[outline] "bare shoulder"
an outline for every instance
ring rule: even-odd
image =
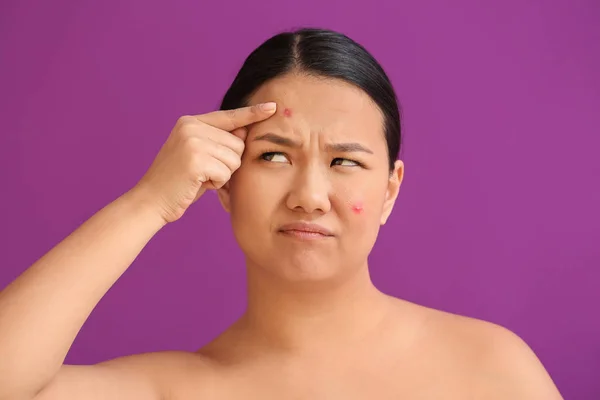
[[[194,352],[178,351],[164,351],[158,352],[146,353],[117,358],[97,365],[117,371],[129,371],[129,373],[135,373],[146,378],[154,384],[161,395],[160,399],[169,400],[174,399],[191,393],[208,395],[212,389],[211,385],[214,380],[212,376],[213,370],[212,362],[206,357]]]
[[[423,307],[422,312],[426,315],[424,327],[425,335],[438,343],[455,357],[460,357],[468,366],[474,385],[472,389],[478,393],[477,398],[500,399],[530,399],[561,400],[562,397],[544,366],[529,345],[514,332],[498,324],[478,319]]]
[[[63,365],[53,381],[37,395],[36,400],[50,400],[59,399],[63,400],[78,399],[100,400],[117,398],[168,400],[180,397],[180,393],[191,393],[207,394],[211,391],[210,363],[200,355],[181,351],[167,351],[132,355],[120,357],[93,365]]]
[[[195,373],[201,370],[209,370],[210,361],[201,355],[193,352],[179,351],[161,351],[155,352],[143,353],[120,357],[97,364],[97,366],[111,369],[136,371],[151,375],[159,380],[164,377],[168,378],[172,375],[179,375],[183,372]]]

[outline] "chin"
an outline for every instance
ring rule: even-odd
[[[292,262],[292,263],[279,264],[277,273],[286,281],[300,283],[313,283],[335,281],[338,276],[340,275],[341,271],[338,271],[330,265],[326,266],[321,263]]]
[[[339,262],[329,262],[316,255],[308,253],[294,256],[288,255],[285,257],[278,257],[268,260],[263,260],[258,263],[258,267],[266,270],[278,280],[283,283],[296,284],[316,284],[320,283],[335,282],[343,275],[343,271],[339,269]]]

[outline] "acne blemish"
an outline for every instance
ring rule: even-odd
[[[355,203],[351,205],[351,209],[356,215],[361,214],[364,210],[362,203],[358,202]]]
[[[283,112],[284,116],[289,117],[293,116],[292,115],[292,110],[288,108],[285,108]]]

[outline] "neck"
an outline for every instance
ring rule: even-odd
[[[316,349],[333,344],[347,345],[354,343],[367,335],[380,325],[390,308],[389,298],[374,287],[366,263],[352,275],[334,282],[287,282],[254,265],[248,265],[248,309],[240,321],[244,330],[268,346],[286,349],[305,350]]]

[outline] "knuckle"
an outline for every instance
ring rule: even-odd
[[[216,189],[219,189],[223,187],[227,181],[225,180],[217,180],[219,181],[214,181],[214,185]]]
[[[197,132],[198,127],[190,122],[185,122],[180,125],[178,130],[183,137],[190,138],[196,132]]]
[[[187,136],[197,134],[202,131],[204,124],[194,117],[192,116],[183,116],[178,119],[178,130],[183,134]]]
[[[202,143],[202,139],[188,134],[185,138],[183,142],[183,145],[186,150],[190,152],[195,154],[200,152],[201,151],[203,147]]]
[[[205,163],[192,163],[195,173],[194,175],[201,181],[204,182],[208,181],[214,178],[214,173],[211,168],[209,164]]]
[[[236,170],[240,168],[242,163],[241,157],[236,157],[234,162],[235,168]]]
[[[226,115],[230,118],[233,119],[238,115],[239,111],[239,109],[235,108],[226,111]]]
[[[184,115],[179,117],[176,124],[180,126],[183,126],[189,124],[192,120],[196,119],[193,117],[188,115]]]
[[[185,157],[189,159],[191,163],[201,164],[205,163],[207,158],[207,153],[206,149],[201,140],[189,140],[186,144],[185,150],[184,152],[186,156]]]
[[[229,167],[228,167],[222,163],[218,165],[217,177],[218,175],[219,180],[227,180],[230,178],[231,174]]]
[[[201,184],[208,181],[209,179],[205,172],[201,171],[196,176],[196,182],[201,183]]]
[[[245,148],[245,144],[243,140],[237,137],[233,136],[232,139],[233,139],[231,145],[232,149],[237,153],[241,155],[243,152]]]
[[[223,154],[223,150],[222,150],[221,146],[209,140],[204,149],[204,150],[213,157],[218,159],[222,158]]]
[[[239,115],[239,110],[237,109],[231,109],[233,110],[228,110],[225,115],[227,116],[229,122],[231,127],[235,127],[235,123],[236,119]]]

